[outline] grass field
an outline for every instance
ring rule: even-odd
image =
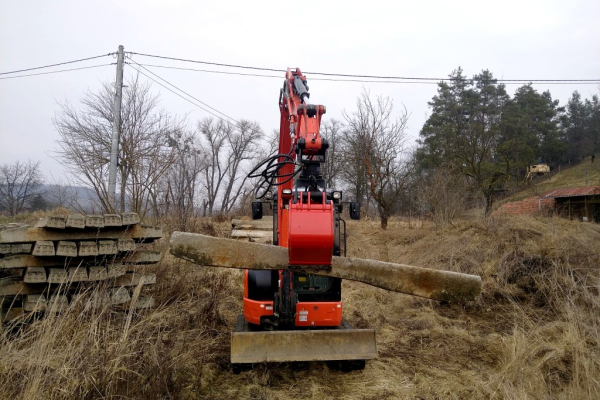
[[[166,238],[156,245],[165,255],[160,264],[151,268],[159,276],[151,292],[159,306],[139,314],[89,309],[83,300],[61,315],[33,321],[22,320],[3,327],[0,337],[0,398],[5,399],[435,399],[600,399],[600,316],[599,305],[600,225],[551,218],[515,217],[495,219],[471,218],[440,229],[421,220],[392,220],[387,231],[380,230],[377,221],[349,222],[349,255],[482,275],[484,285],[481,299],[468,305],[445,305],[348,281],[343,282],[344,317],[356,326],[376,328],[379,358],[368,362],[365,370],[346,373],[328,368],[325,363],[286,363],[255,365],[253,369],[234,376],[229,365],[229,335],[241,310],[242,272],[198,267],[168,255]],[[230,224],[199,220],[189,230],[227,237]]]

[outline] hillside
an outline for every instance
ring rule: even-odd
[[[379,357],[367,363],[365,370],[346,373],[328,367],[324,362],[255,365],[254,369],[235,376],[228,365],[229,334],[241,309],[242,285],[241,272],[201,268],[166,255],[156,270],[158,279],[153,291],[160,306],[143,314],[127,316],[107,310],[89,310],[84,304],[56,317],[5,328],[0,339],[0,398],[30,399],[41,398],[66,399],[124,398],[141,399],[397,399],[475,399],[486,398],[509,399],[600,398],[600,325],[599,300],[600,226],[555,218],[509,217],[489,220],[471,219],[441,229],[420,220],[392,220],[388,231],[382,231],[374,221],[349,222],[349,255],[478,274],[483,277],[484,287],[481,299],[465,306],[441,304],[346,281],[343,285],[344,315],[355,326],[376,328]],[[201,220],[188,229],[226,237],[231,225]],[[163,238],[160,249],[165,252],[167,245]]]
[[[579,164],[571,167],[561,167],[550,172],[550,177],[542,176],[534,179],[527,185],[523,185],[523,189],[508,197],[501,202],[522,200],[529,197],[541,195],[553,189],[600,185],[600,163],[597,159],[593,164],[589,157]]]

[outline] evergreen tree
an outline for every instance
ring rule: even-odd
[[[590,155],[594,157],[600,152],[600,102],[597,95],[593,95],[591,101],[586,99],[585,102],[586,113],[585,130],[585,135],[584,142],[586,151],[586,155]]]
[[[585,154],[584,142],[586,137],[586,123],[589,118],[587,114],[587,110],[579,92],[575,91],[569,100],[566,107],[566,113],[562,116],[561,120],[563,127],[563,135],[562,140],[566,143],[567,148],[565,161],[570,163],[580,161]]]
[[[502,133],[498,150],[511,160],[511,174],[521,178],[524,174],[528,165],[540,162],[555,166],[560,162],[566,148],[565,144],[560,139],[560,133],[558,128],[557,111],[558,101],[552,100],[550,93],[546,92],[539,94],[529,83],[516,90],[515,97],[506,104],[502,116]]]
[[[503,84],[499,84],[490,71],[485,70],[471,79],[466,79],[460,67],[449,75],[449,83],[443,82],[438,83],[438,93],[429,104],[433,112],[421,129],[417,159],[422,169],[432,169],[442,167],[455,169],[471,179],[486,200],[486,213],[491,211],[494,192],[510,174],[510,160],[505,154],[496,152],[502,131],[501,126],[502,111],[509,99]]]

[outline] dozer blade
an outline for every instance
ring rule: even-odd
[[[238,328],[232,333],[231,346],[231,364],[250,363],[306,361],[329,361],[362,360],[372,359],[377,357],[374,329],[354,329],[345,322],[338,328],[311,330],[270,331],[250,331],[242,314],[238,318]]]
[[[365,259],[338,257],[332,257],[331,266],[288,266],[288,249],[278,246],[232,240],[191,233],[175,232],[171,235],[170,252],[175,256],[195,263],[199,265],[258,270],[289,270],[358,281],[389,290],[441,301],[458,302],[475,300],[481,291],[482,282],[479,276]]]

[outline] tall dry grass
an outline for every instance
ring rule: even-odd
[[[600,318],[599,305],[600,226],[569,221],[565,219],[512,218],[463,220],[438,228],[428,221],[400,219],[392,220],[386,232],[381,230],[377,221],[349,221],[348,255],[479,274],[483,277],[484,289],[480,301],[465,305],[441,304],[351,282],[343,283],[344,316],[356,326],[376,328],[379,358],[368,362],[365,370],[346,373],[328,368],[326,363],[284,363],[257,365],[251,370],[235,376],[229,368],[229,333],[241,308],[241,272],[200,268],[165,255],[161,264],[153,268],[158,280],[151,292],[159,305],[154,311],[123,313],[108,308],[92,309],[82,300],[62,315],[4,325],[0,338],[0,398],[31,399],[275,399],[307,398],[312,399],[556,399],[600,399]],[[189,229],[224,236],[230,228],[226,222],[199,220]],[[165,240],[156,247],[165,252]]]

